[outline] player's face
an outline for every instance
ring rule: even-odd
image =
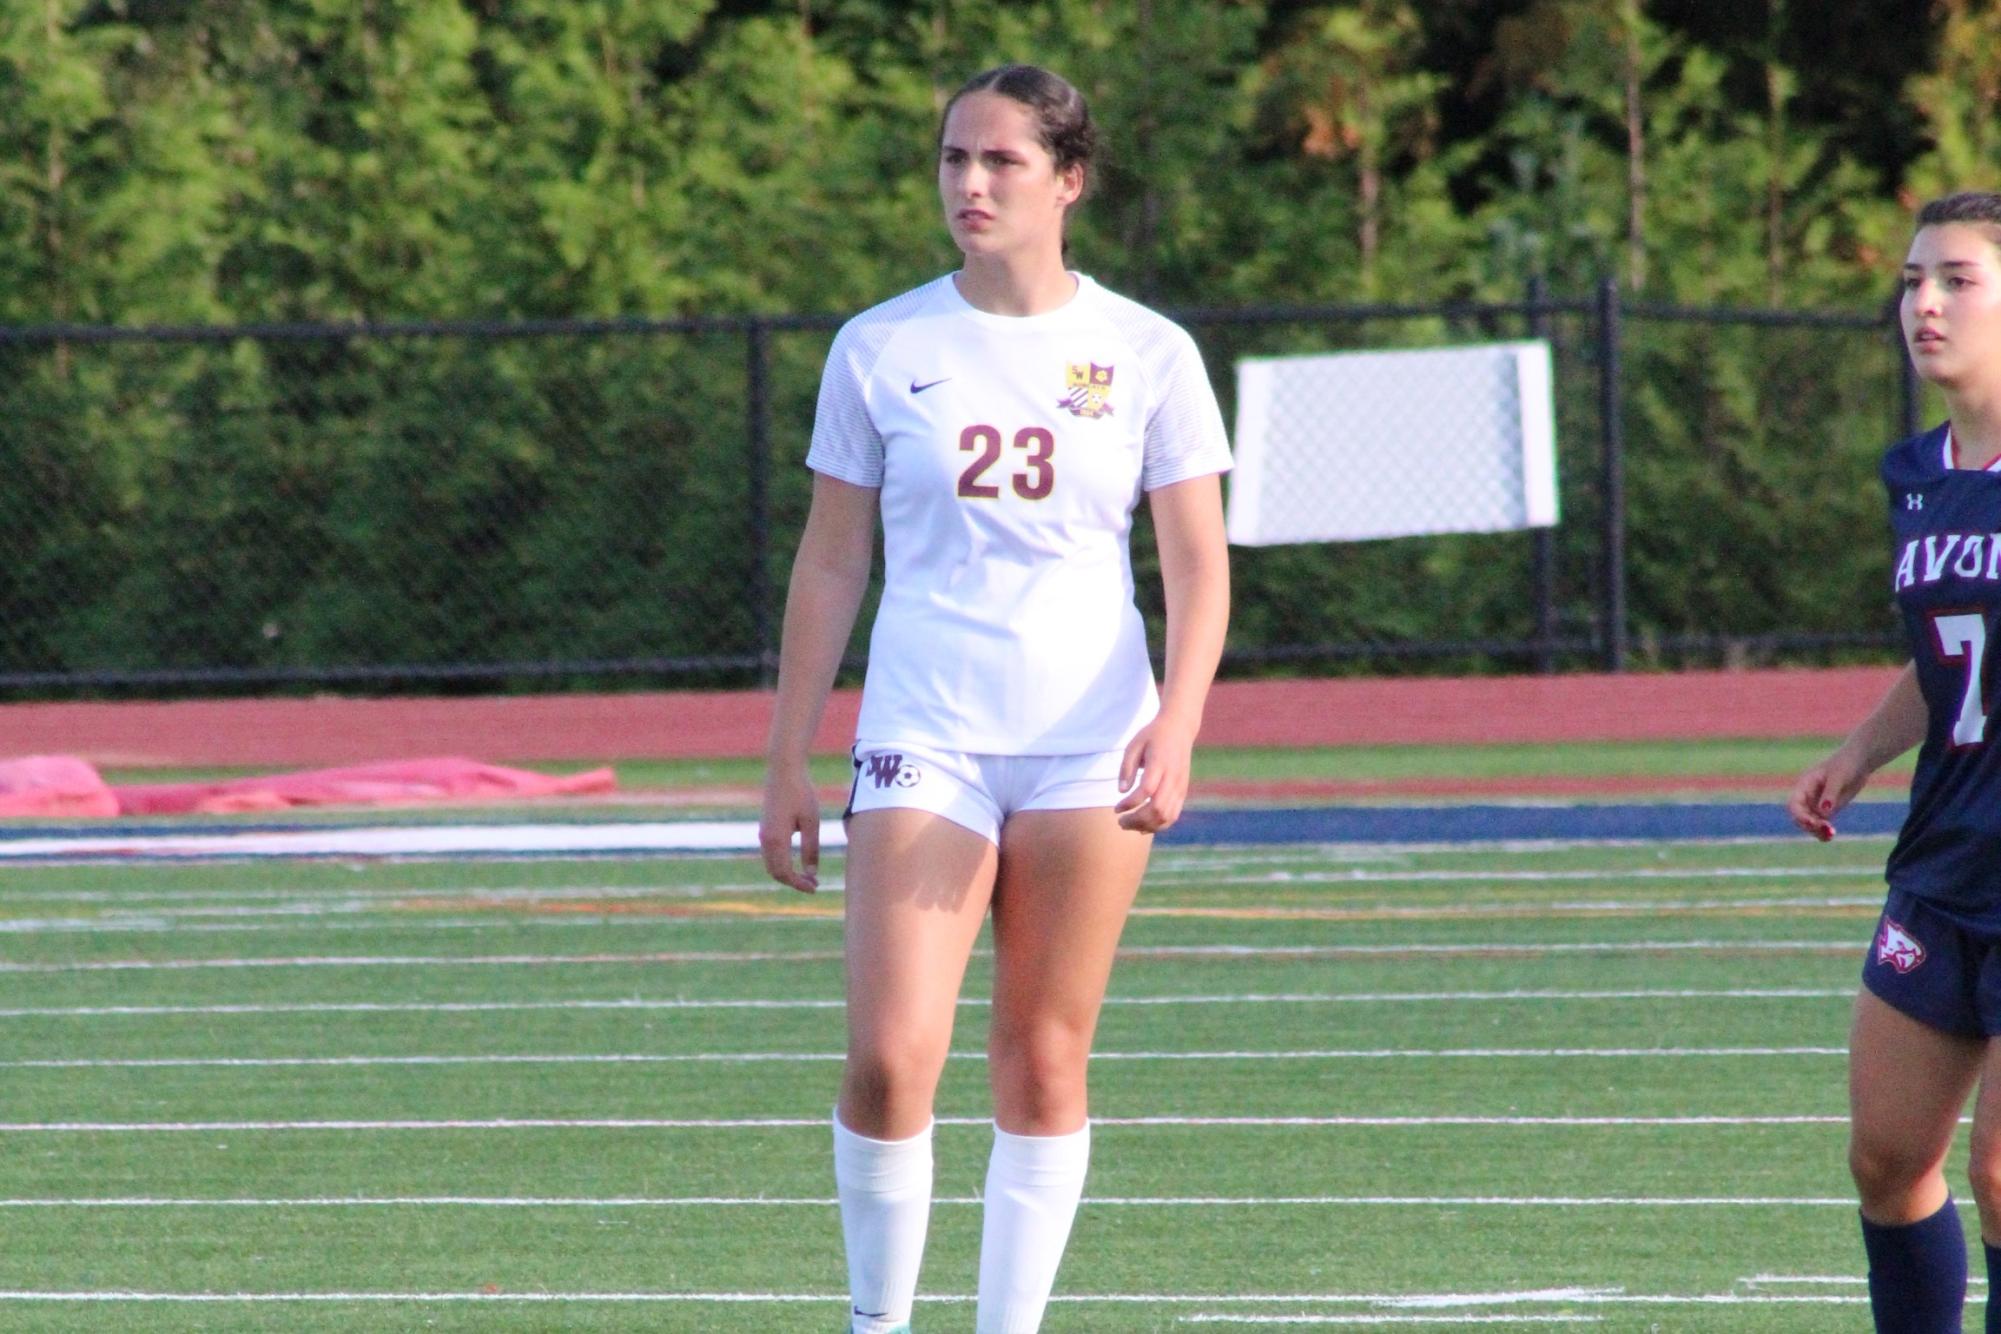
[[[941,138],[937,177],[947,226],[956,244],[969,257],[1054,246],[1060,250],[1064,211],[1081,193],[1082,169],[1074,165],[1059,172],[1039,137],[1033,111],[1008,97],[983,90],[962,96],[951,108]]]
[[[2001,248],[1982,227],[1964,224],[1944,224],[1922,228],[1913,241],[1903,271],[1903,291],[1900,309],[1903,331],[1916,369],[1927,379],[1949,389],[1977,382],[2001,385]]]

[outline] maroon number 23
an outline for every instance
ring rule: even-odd
[[[983,476],[1001,458],[1003,434],[993,426],[978,424],[965,428],[958,441],[961,452],[978,451],[977,457],[960,473],[956,494],[962,498],[995,499],[1002,493],[999,484],[982,481]],[[1010,479],[1014,492],[1023,499],[1040,500],[1050,495],[1054,481],[1053,458],[1054,438],[1050,431],[1041,427],[1026,427],[1016,432],[1012,442],[1014,448],[1027,451],[1026,470],[1014,473]]]

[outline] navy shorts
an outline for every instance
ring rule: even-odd
[[[1863,986],[1893,1008],[1932,1027],[1954,1035],[1979,1038],[2001,1036],[2001,927],[1993,933],[1968,927],[1961,920],[1911,894],[1892,889],[1863,966]]]

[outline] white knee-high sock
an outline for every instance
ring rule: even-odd
[[[984,1196],[984,1215],[976,1327],[977,1334],[1034,1334],[1039,1330],[1080,1199],[1089,1159],[1090,1129],[1088,1124],[1074,1133],[1055,1136],[1021,1136],[1001,1130],[997,1125]]]
[[[896,1141],[882,1141],[856,1134],[841,1124],[837,1114],[833,1124],[835,1172],[849,1272],[852,1334],[887,1334],[909,1322],[926,1238],[933,1180],[932,1129],[929,1125],[915,1137]]]

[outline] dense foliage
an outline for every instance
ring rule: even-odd
[[[1174,308],[1307,301],[1519,300],[1531,280],[1579,297],[1610,274],[1633,301],[1869,311],[1881,307],[1914,201],[1951,188],[2001,184],[2001,6],[1987,1],[1468,0],[1464,3],[1115,0],[270,0],[18,0],[0,10],[0,317],[15,327],[853,311],[949,265],[927,164],[938,106],[967,73],[1008,58],[1051,64],[1084,88],[1108,131],[1108,160],[1073,234],[1076,261],[1109,285]],[[795,468],[776,469],[774,570],[759,569],[745,532],[745,347],[736,337],[476,343],[447,340],[102,344],[45,335],[0,345],[0,671],[50,671],[756,654],[756,590],[781,568],[802,495]],[[1895,364],[1880,338],[1652,324],[1628,352],[1633,618],[1638,636],[1882,628],[1882,570],[1868,463],[1892,429]],[[1526,548],[1485,540],[1259,554],[1245,561],[1238,646],[1521,635]],[[1559,588],[1565,626],[1586,630],[1594,609],[1593,432],[1585,330],[1573,323],[1564,415],[1566,487]],[[1411,322],[1205,341],[1220,382],[1235,351],[1520,333]],[[781,466],[796,460],[823,334],[774,339],[771,384]]]

